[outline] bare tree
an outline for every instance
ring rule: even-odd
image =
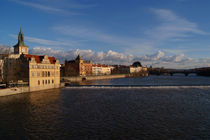
[[[10,50],[12,50],[10,46],[2,45],[0,45],[0,54],[11,54],[12,51]]]

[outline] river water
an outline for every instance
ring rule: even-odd
[[[4,97],[0,97],[0,139],[51,139],[94,140],[128,140],[151,139],[210,139],[210,85],[210,77],[187,76],[178,75],[174,76],[153,76],[142,78],[130,78],[105,80],[79,83],[82,85],[90,85],[79,87],[75,86],[58,89],[49,90]]]

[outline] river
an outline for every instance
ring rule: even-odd
[[[0,139],[51,139],[94,140],[118,140],[161,139],[210,139],[210,86],[210,77],[190,76],[186,77],[182,75],[177,75],[173,76],[151,76],[143,78],[129,78],[83,82],[76,84],[87,85],[80,87],[76,86],[63,88],[22,94],[4,97],[0,97]]]

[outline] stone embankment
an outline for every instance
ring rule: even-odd
[[[127,74],[118,74],[116,75],[107,75],[93,76],[82,76],[68,77],[61,77],[61,81],[68,82],[78,82],[86,80],[100,80],[109,79],[124,78],[130,76]]]
[[[10,88],[0,89],[0,97],[3,96],[7,96],[16,94],[29,92],[29,87],[12,87],[14,88]]]
[[[0,97],[3,96],[15,95],[16,94],[25,93],[29,92],[27,93],[35,91],[40,91],[40,89],[34,90],[30,90],[29,86],[24,86],[26,87],[16,87],[8,88],[0,89]],[[63,83],[62,82],[58,88],[62,88],[65,87],[65,84]],[[42,90],[46,90],[48,89],[44,89]]]
[[[121,78],[132,77],[139,77],[148,76],[148,73],[143,74],[139,75],[133,74],[121,74],[111,75],[107,75],[91,76],[83,76],[67,77],[61,77],[61,81],[64,82],[68,82],[66,83],[71,82],[78,82],[88,80],[98,80],[113,79]]]

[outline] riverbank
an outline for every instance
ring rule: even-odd
[[[78,82],[86,80],[100,80],[109,79],[113,79],[122,78],[129,77],[129,74],[118,74],[114,75],[107,75],[93,76],[81,76],[67,77],[61,77],[61,81],[68,82]]]
[[[26,93],[38,91],[47,90],[50,88],[47,89],[45,89],[39,90],[41,89],[33,90],[33,91],[29,88],[31,87],[25,86],[23,87],[16,87],[8,88],[0,89],[0,97],[3,96],[8,96],[22,93]],[[58,88],[62,88],[65,87],[65,84],[63,83],[62,82]]]

